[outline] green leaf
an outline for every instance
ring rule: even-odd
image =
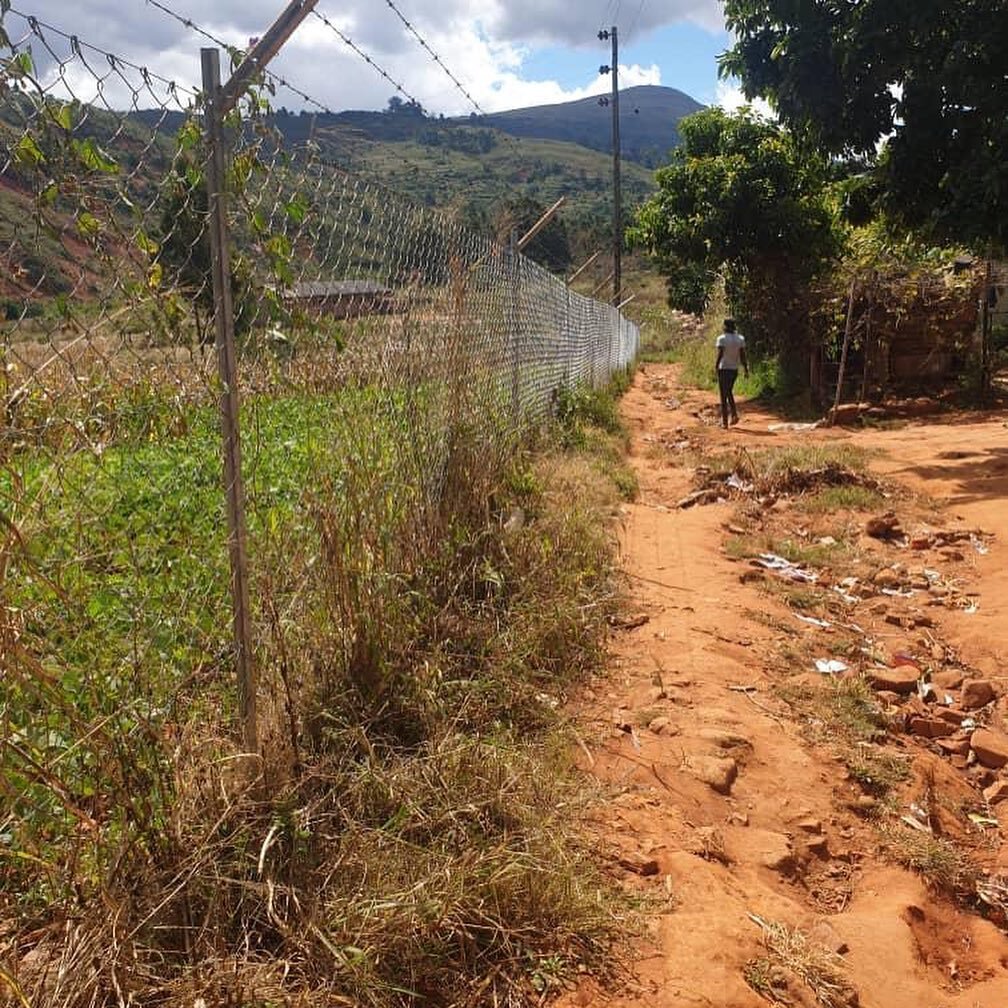
[[[71,107],[68,103],[58,106],[53,114],[54,119],[58,125],[68,132],[72,131],[73,125]]]
[[[23,166],[37,166],[46,160],[44,153],[30,134],[25,134],[16,144],[13,151],[14,161]]]
[[[102,229],[101,222],[93,215],[87,211],[82,211],[76,218],[75,222],[79,233],[86,237],[93,237],[99,234]]]
[[[109,157],[95,142],[92,137],[84,140],[71,140],[71,146],[80,161],[87,169],[104,174],[116,174],[119,170],[118,164]]]
[[[148,255],[153,257],[160,251],[160,245],[152,239],[141,229],[137,234],[135,241],[137,247]]]
[[[177,135],[177,143],[181,150],[191,150],[196,148],[201,143],[202,135],[198,123],[193,119],[188,119],[180,129]]]
[[[286,205],[285,210],[287,217],[295,223],[299,225],[303,222],[306,216],[308,208],[308,203],[302,195],[298,194]]]
[[[8,68],[11,76],[17,79],[24,77],[33,75],[35,69],[33,60],[29,51],[25,51],[16,55],[9,63]]]

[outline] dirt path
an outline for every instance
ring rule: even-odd
[[[811,655],[830,656],[838,631],[805,622],[789,599],[725,550],[739,512],[734,502],[678,510],[675,503],[692,491],[695,462],[727,448],[844,441],[879,452],[873,470],[944,503],[925,512],[934,526],[979,527],[994,534],[986,556],[970,545],[925,555],[924,562],[945,564],[967,588],[974,611],[930,607],[915,628],[886,607],[903,599],[877,595],[849,606],[846,618],[875,648],[891,655],[924,646],[1006,695],[1008,686],[1008,428],[1003,417],[867,431],[767,431],[779,419],[747,408],[741,425],[727,433],[696,418],[712,397],[678,388],[673,367],[646,365],[623,402],[641,494],[625,511],[621,552],[633,591],[632,622],[646,621],[617,635],[611,674],[590,693],[583,716],[587,768],[606,784],[609,798],[597,813],[599,834],[625,887],[644,895],[648,927],[627,980],[617,992],[584,985],[564,1003],[583,1006],[760,1006],[771,1000],[794,1005],[860,1005],[866,1008],[1004,1008],[1008,1003],[1008,934],[966,902],[938,892],[883,851],[885,833],[925,799],[934,805],[924,831],[962,843],[986,875],[1008,870],[1008,802],[993,810],[981,793],[999,774],[889,726],[884,746],[906,762],[906,778],[882,804],[852,772],[846,741],[781,697],[781,687],[820,689]],[[770,507],[775,519],[810,534],[783,501]],[[898,722],[909,698],[885,692],[879,698]],[[1002,698],[976,715],[999,725],[1008,712]],[[909,560],[892,545],[868,542],[889,561]],[[917,514],[924,505],[910,497],[896,501]],[[678,463],[677,454],[692,453],[693,465]]]

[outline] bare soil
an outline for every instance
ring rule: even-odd
[[[614,635],[610,674],[593,684],[578,713],[582,767],[601,781],[606,796],[593,815],[600,848],[628,892],[641,900],[642,933],[620,983],[605,990],[590,979],[562,998],[563,1006],[707,1006],[753,1008],[768,1003],[876,1008],[1002,1008],[1008,1004],[1008,933],[1002,907],[976,897],[976,879],[995,885],[1008,873],[1008,802],[989,804],[982,791],[1008,774],[978,765],[975,754],[952,753],[907,727],[915,717],[935,721],[934,698],[870,690],[883,724],[877,739],[854,741],[794,698],[864,677],[874,668],[914,661],[921,672],[954,684],[958,673],[991,683],[996,698],[978,711],[962,711],[960,691],[940,687],[938,703],[1001,732],[1008,714],[1008,427],[1005,413],[949,416],[886,429],[768,430],[782,419],[745,405],[740,426],[724,431],[713,423],[712,396],[679,387],[675,365],[642,366],[623,403],[641,495],[624,509],[619,539],[631,597],[626,623]],[[870,471],[889,488],[883,509],[811,515],[796,497],[755,500],[743,493],[681,509],[676,505],[698,488],[696,469],[717,452],[841,442],[870,451]],[[819,567],[816,586],[794,585],[759,569],[727,544],[787,540],[812,547],[828,534],[844,546]],[[885,793],[850,768],[862,749],[906,769]],[[954,850],[968,868],[966,881],[942,860],[920,873],[900,866],[918,838],[927,850]],[[825,975],[773,944],[770,925],[797,935],[827,963]],[[880,540],[864,534],[864,522],[879,510],[894,510],[907,537]],[[955,533],[959,541],[907,543],[920,528]],[[841,676],[823,676],[814,658],[841,658],[849,669]],[[873,572],[896,564],[891,593],[878,589]],[[831,624],[824,628],[798,618],[804,614]]]

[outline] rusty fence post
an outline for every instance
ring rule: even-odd
[[[247,753],[258,753],[256,670],[253,661],[245,503],[241,467],[238,373],[235,344],[234,311],[226,198],[226,163],[221,102],[220,56],[218,49],[204,48],[201,52],[202,78],[205,103],[205,127],[208,150],[206,180],[209,203],[209,221],[215,333],[220,387],[219,402],[222,426],[223,468],[233,615],[233,643],[236,666],[238,710],[243,745]]]

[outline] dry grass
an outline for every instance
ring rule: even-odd
[[[895,862],[920,874],[931,887],[946,894],[961,897],[971,896],[974,892],[980,875],[979,870],[967,854],[948,839],[898,824],[888,824],[880,829],[885,851]]]
[[[31,792],[46,799],[4,844],[0,961],[9,988],[35,1008],[89,1008],[108,1003],[187,1004],[363,1006],[525,1004],[554,988],[581,963],[606,971],[617,922],[606,887],[595,873],[580,830],[581,800],[562,754],[557,713],[570,689],[600,666],[608,623],[617,603],[608,518],[619,499],[618,487],[602,478],[590,436],[574,449],[537,455],[479,428],[412,420],[411,437],[390,442],[377,434],[400,407],[375,401],[376,422],[356,424],[351,468],[324,476],[303,505],[312,522],[296,536],[276,535],[268,569],[257,573],[256,589],[266,611],[260,643],[262,760],[242,756],[221,711],[230,705],[228,684],[213,670],[179,687],[166,723],[137,723],[124,735],[120,723],[76,714],[64,727],[77,734],[80,755],[100,761],[98,794],[78,793],[69,760],[60,768],[62,781],[36,775]],[[22,662],[23,684],[35,703],[67,704]]]
[[[749,986],[763,997],[776,1003],[791,1003],[787,993],[787,975],[797,978],[811,991],[817,1002],[825,1008],[854,1008],[858,1003],[857,994],[845,976],[844,963],[840,957],[815,943],[800,931],[774,921],[767,921],[751,915],[753,920],[762,928],[764,944],[769,954],[766,958],[754,960],[746,965],[744,975]]]

